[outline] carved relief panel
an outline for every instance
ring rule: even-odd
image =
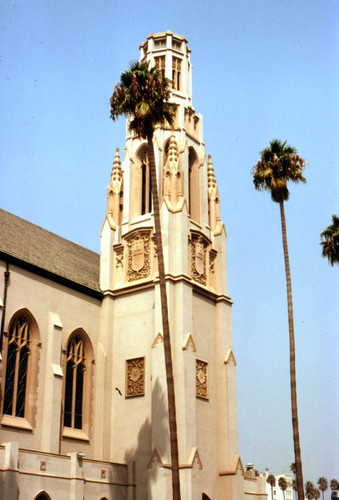
[[[207,285],[207,273],[206,269],[207,265],[207,251],[210,244],[209,240],[201,234],[191,231],[190,245],[191,249],[190,254],[191,264],[190,262],[191,273],[191,277],[196,281],[204,285]]]
[[[143,357],[126,360],[126,398],[130,397],[143,396],[145,395],[145,358]]]
[[[196,397],[206,399],[208,399],[208,363],[201,360],[196,359]]]
[[[151,272],[151,229],[141,229],[135,231],[125,238],[127,243],[127,281],[133,281],[147,278]]]

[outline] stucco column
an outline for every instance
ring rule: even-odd
[[[54,453],[58,453],[60,440],[61,412],[61,407],[63,374],[61,366],[62,338],[62,330],[63,326],[57,313],[50,312],[48,320],[48,330],[46,350],[46,361],[44,375],[44,394],[42,400],[42,419],[43,423],[42,430],[41,447],[43,451]]]
[[[83,469],[82,458],[78,452],[74,452],[76,453],[71,453],[67,454],[71,457],[70,472],[71,479],[70,482],[70,500],[83,500],[84,496],[84,488],[83,473]]]
[[[18,481],[19,477],[18,470],[18,443],[14,442],[2,443],[5,447],[5,457],[3,467],[2,486],[2,490],[0,490],[0,498],[14,500],[18,499]]]

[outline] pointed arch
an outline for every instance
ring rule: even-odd
[[[152,209],[151,182],[150,171],[148,156],[148,149],[145,143],[141,145],[136,154],[134,163],[132,167],[132,180],[131,187],[132,191],[131,202],[131,213],[133,218],[149,213]]]
[[[2,424],[18,426],[28,429],[32,429],[35,425],[36,401],[37,396],[36,394],[38,383],[38,371],[40,336],[37,323],[31,312],[27,308],[22,308],[13,314],[8,324],[8,328],[4,344],[4,363],[5,371],[3,379],[4,383],[3,391],[2,414],[3,412]]]
[[[189,176],[189,213],[193,221],[200,223],[200,172],[199,168],[200,162],[197,154],[193,147],[189,147],[188,154]]]
[[[34,500],[52,500],[50,496],[49,496],[47,492],[43,491],[39,492],[34,498]]]
[[[78,328],[69,335],[64,351],[64,371],[65,375],[64,384],[63,409],[63,437],[88,438],[90,427],[91,403],[92,382],[93,374],[93,364],[94,358],[92,345],[88,335],[82,328]]]

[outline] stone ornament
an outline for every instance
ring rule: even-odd
[[[164,167],[164,195],[167,206],[173,210],[177,209],[181,210],[183,205],[183,196],[182,175],[179,157],[178,145],[176,139],[174,132],[172,131],[169,142],[167,157]]]
[[[123,246],[121,245],[115,247],[115,258],[116,268],[122,267],[123,268],[124,250]]]
[[[196,397],[206,399],[208,399],[208,363],[197,359],[196,362]]]
[[[150,274],[150,230],[138,230],[134,232],[127,239],[128,254],[127,271],[127,279],[129,282],[147,278]]]
[[[199,234],[192,233],[191,242],[191,275],[194,280],[204,285],[208,284],[207,283],[206,264],[206,257],[207,249],[209,245],[208,241],[203,235]]]
[[[126,398],[132,397],[143,396],[145,395],[145,358],[143,357],[126,360]]]
[[[116,152],[111,175],[110,181],[107,192],[107,213],[110,220],[115,225],[120,225],[120,216],[121,218],[120,208],[122,201],[122,193],[123,173],[122,171],[119,153],[119,148],[116,148]]]

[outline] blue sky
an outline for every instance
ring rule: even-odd
[[[139,56],[138,47],[151,32],[170,30],[186,37],[192,50],[193,76],[193,103],[196,111],[203,114],[206,151],[212,155],[222,204],[221,213],[228,232],[229,293],[234,301],[234,350],[237,361],[239,444],[243,463],[252,462],[262,472],[268,466],[273,473],[289,470],[293,457],[289,394],[288,337],[284,270],[278,205],[271,202],[269,194],[256,192],[249,174],[261,150],[275,137],[295,145],[309,163],[305,172],[307,185],[292,186],[286,211],[294,300],[299,413],[304,479],[316,481],[319,476],[339,479],[338,268],[331,268],[321,256],[320,233],[331,221],[331,215],[338,212],[338,51],[339,4],[335,1],[301,0],[176,1],[100,0],[95,1],[3,1],[0,6],[1,32],[0,112],[2,117],[0,152],[0,206],[5,209],[95,251],[99,251],[100,231],[106,208],[106,192],[116,145],[124,149],[125,121],[114,123],[109,119],[109,98],[122,71]]]

